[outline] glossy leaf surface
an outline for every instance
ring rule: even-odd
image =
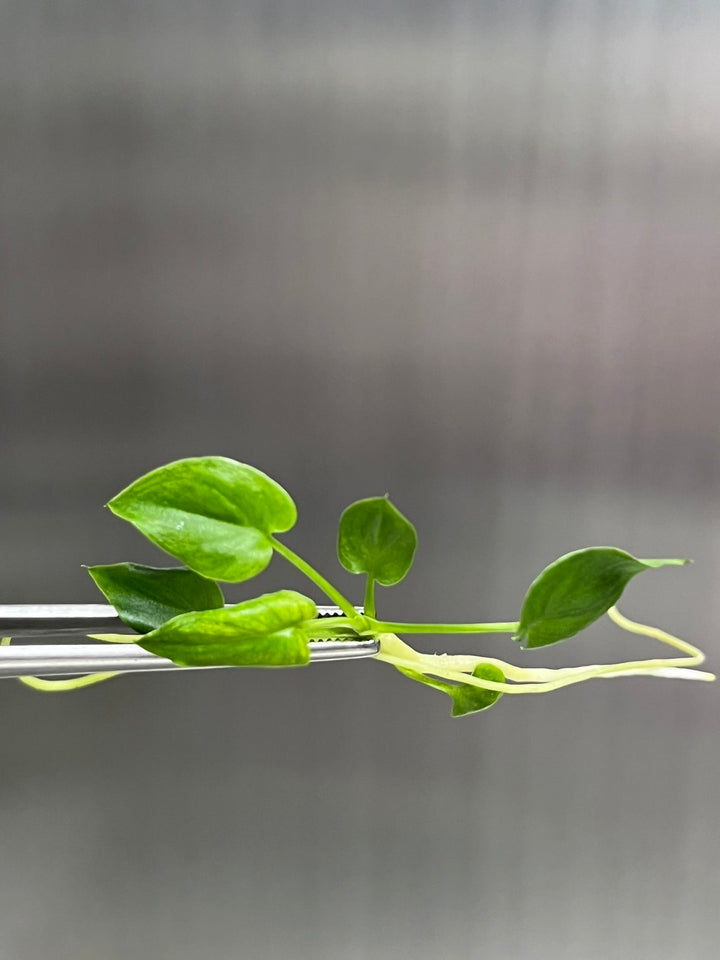
[[[503,692],[480,688],[467,684],[461,684],[452,688],[451,694],[453,701],[452,716],[457,717],[487,709],[495,703],[503,696]],[[501,669],[493,664],[480,664],[473,671],[473,677],[499,683],[505,682],[505,677]]]
[[[352,573],[365,573],[382,585],[389,586],[399,582],[405,577],[412,564],[417,544],[417,535],[414,527],[386,497],[376,497],[355,502],[344,511],[340,519],[338,541],[338,556],[341,564]]]
[[[621,550],[609,547],[593,547],[569,553],[548,566],[532,583],[525,598],[516,638],[530,648],[540,647],[564,640],[575,635],[607,612],[618,600],[628,582],[640,572],[668,565],[681,565],[690,561],[678,559],[640,560]]]
[[[313,601],[294,591],[285,590],[262,596],[222,609],[182,614],[138,640],[139,645],[180,665],[193,666],[227,665],[232,666],[288,666],[306,664],[309,660],[308,637],[305,622],[315,617],[317,609]]]
[[[451,716],[456,717],[462,716],[487,709],[503,696],[502,692],[478,687],[468,684],[453,684],[442,681],[434,677],[401,667],[396,667],[400,672],[412,679],[441,691],[449,696],[453,702]],[[501,683],[505,681],[505,677],[501,669],[493,664],[478,664],[473,671],[472,675],[479,679],[485,679],[494,682]]]
[[[115,608],[121,621],[141,633],[152,631],[174,617],[187,612],[221,608],[224,603],[223,595],[217,584],[186,568],[158,568],[129,563],[88,567],[88,572],[107,599]]]
[[[107,505],[115,514],[133,524],[151,541],[198,573],[211,579],[229,582],[239,582],[255,576],[269,564],[273,551],[270,537],[272,533],[289,530],[296,521],[296,508],[291,498],[281,486],[256,468],[222,457],[202,457],[173,462],[148,473],[123,490]]]

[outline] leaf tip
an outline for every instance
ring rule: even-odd
[[[641,563],[650,568],[659,568],[665,566],[684,566],[693,564],[694,560],[690,558],[663,558],[661,559],[645,559],[638,561]]]

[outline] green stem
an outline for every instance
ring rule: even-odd
[[[366,617],[373,618],[375,617],[375,580],[368,573],[364,602],[364,612]]]
[[[401,668],[409,669],[424,674],[430,673],[437,677],[482,688],[510,694],[531,694],[549,692],[562,687],[595,678],[625,675],[635,673],[646,673],[651,674],[653,670],[672,668],[677,660],[642,661],[622,665],[622,669],[618,669],[618,665],[598,666],[579,670],[572,674],[563,674],[552,681],[509,684],[476,678],[466,673],[417,661],[387,654],[380,653],[374,658]],[[697,680],[715,680],[713,675],[697,672]]]
[[[68,679],[50,679],[28,676],[18,678],[24,685],[36,690],[47,692],[66,692],[96,684],[120,675],[119,673],[99,673]]]
[[[687,663],[700,664],[705,661],[705,655],[696,647],[658,628],[633,621],[621,614],[617,607],[613,606],[607,612],[608,617],[620,627],[626,631],[650,637],[674,647],[687,655],[690,659]]]
[[[452,624],[412,623],[389,622],[376,620],[370,616],[365,616],[370,632],[374,633],[457,634],[513,633],[519,628],[518,622],[503,622]]]
[[[609,617],[619,626],[631,632],[651,637],[676,648],[688,656],[683,657],[661,658],[621,663],[557,669],[529,668],[518,668],[500,661],[477,657],[421,654],[392,634],[380,636],[381,650],[375,657],[398,668],[478,687],[511,694],[538,693],[547,692],[590,679],[640,675],[676,676],[706,681],[715,680],[714,674],[688,669],[701,664],[705,658],[702,652],[690,644],[658,628],[636,623],[623,616],[615,606],[608,611]],[[475,665],[482,662],[493,662],[503,670],[506,678],[517,682],[503,683],[477,678],[471,675]]]
[[[348,618],[362,630],[365,626],[365,621],[357,612],[352,605],[337,589],[306,561],[285,545],[271,536],[272,545],[276,551],[305,575],[336,605],[341,608]]]

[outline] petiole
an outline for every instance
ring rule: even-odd
[[[486,634],[515,633],[518,628],[518,622],[493,622],[453,624],[449,623],[411,623],[382,621],[366,616],[369,628],[368,632],[377,633],[432,634]]]

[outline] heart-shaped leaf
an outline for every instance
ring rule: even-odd
[[[402,580],[411,567],[417,545],[417,535],[414,527],[386,497],[378,497],[358,501],[350,505],[343,513],[340,519],[338,541],[338,556],[341,564],[352,573],[364,573],[384,586],[390,586]]]
[[[503,696],[502,692],[489,689],[485,689],[468,684],[460,684],[449,691],[453,701],[451,716],[457,717],[484,710],[490,707]],[[472,671],[474,677],[500,683],[505,682],[505,677],[501,669],[493,664],[480,664]]]
[[[525,599],[515,639],[525,643],[528,648],[542,647],[572,637],[600,617],[617,602],[629,580],[640,572],[668,565],[682,565],[690,561],[682,559],[638,559],[620,549],[608,547],[593,547],[572,552],[551,563],[531,584]]]
[[[177,461],[152,471],[131,484],[109,502],[108,506],[115,514],[132,523],[151,541],[198,573],[210,579],[231,582],[247,580],[260,572],[269,564],[273,551],[270,534],[289,530],[296,521],[296,508],[291,498],[281,486],[256,468],[222,457],[202,457]]]
[[[313,601],[295,591],[283,590],[220,609],[181,614],[136,641],[144,648],[184,666],[285,666],[302,665],[309,661],[308,635],[304,623],[316,617],[317,609]]]
[[[503,696],[502,692],[475,686],[467,683],[457,684],[451,684],[434,677],[430,676],[402,667],[396,667],[399,671],[409,678],[439,690],[449,696],[453,702],[451,713],[452,718],[462,716],[487,709]],[[505,682],[505,676],[501,669],[494,664],[481,663],[474,668],[472,676],[494,682],[501,683]]]
[[[86,568],[101,591],[113,606],[124,623],[141,633],[147,633],[180,614],[188,612],[220,608],[224,603],[222,592],[216,583],[184,568],[158,568],[130,563],[120,563],[111,565],[98,565]]]

